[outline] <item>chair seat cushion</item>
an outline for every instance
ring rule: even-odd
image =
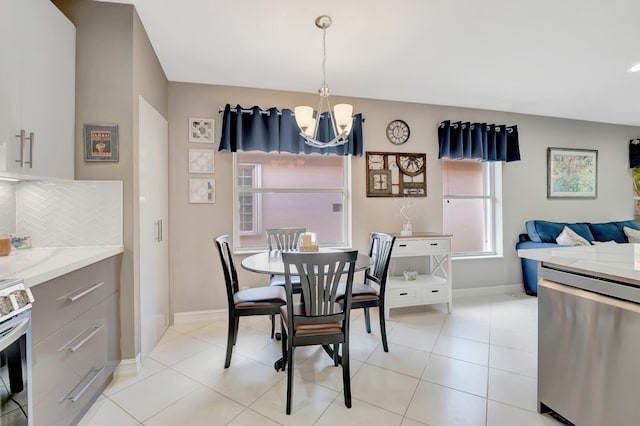
[[[277,287],[259,287],[242,290],[234,294],[234,303],[236,308],[252,308],[264,306],[278,305],[282,305],[286,303],[286,296],[284,288],[276,286]]]
[[[272,286],[285,286],[285,276],[283,275],[275,275],[271,277],[270,284]],[[294,286],[296,285],[300,286],[300,277],[298,276],[291,276],[291,281]]]
[[[342,321],[336,321],[332,322],[311,324],[297,323],[294,324],[294,329],[295,335],[300,336],[322,335],[333,334],[338,334],[342,333]],[[293,312],[294,316],[304,316],[304,303],[295,303],[293,306]],[[287,306],[285,305],[280,307],[280,311],[283,323],[286,327],[288,319]],[[340,305],[336,304],[336,313],[341,311]]]
[[[377,300],[379,294],[377,290],[370,285],[366,285],[362,283],[354,283],[352,287],[352,300]],[[346,286],[343,282],[339,286],[337,299],[342,299],[345,295]]]

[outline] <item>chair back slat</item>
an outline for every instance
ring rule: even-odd
[[[268,250],[294,250],[298,248],[298,244],[301,234],[306,233],[306,228],[272,228],[266,230],[268,245]]]

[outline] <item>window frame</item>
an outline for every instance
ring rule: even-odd
[[[242,164],[256,164],[254,163],[239,163],[238,152],[232,152],[232,159],[233,189],[233,249],[234,253],[240,253],[249,254],[267,250],[267,240],[264,241],[264,246],[257,247],[253,246],[249,247],[241,247],[240,240],[241,234],[239,230],[239,203],[238,201],[240,192],[251,192],[259,199],[261,194],[270,193],[331,193],[342,192],[342,198],[343,208],[342,215],[342,242],[338,244],[325,245],[320,243],[321,247],[345,249],[344,248],[352,248],[352,199],[351,156],[342,156],[343,168],[342,187],[334,188],[332,187],[320,188],[289,187],[285,188],[261,188],[241,189],[238,184],[238,166]],[[263,232],[261,218],[258,217],[259,226],[258,233]],[[307,154],[290,154],[293,155],[309,155]],[[263,212],[262,205],[260,209],[261,215]],[[267,155],[270,153],[262,153]]]
[[[502,237],[503,233],[502,212],[502,162],[483,162],[483,189],[484,195],[454,195],[446,194],[443,187],[442,200],[443,215],[445,214],[444,207],[447,200],[483,200],[485,219],[484,225],[485,229],[484,235],[488,236],[491,249],[484,251],[451,253],[453,258],[482,258],[499,256],[503,256],[503,250]],[[442,167],[442,177],[444,183],[444,167]],[[461,161],[459,160],[447,160],[450,161]]]
[[[242,231],[238,229],[238,233],[241,235],[257,235],[262,232],[262,225],[261,221],[262,211],[262,199],[261,194],[254,193],[252,194],[253,206],[253,214],[252,221],[253,227],[252,231]],[[252,168],[252,181],[254,185],[260,187],[261,185],[261,171],[262,165],[254,163],[238,163],[235,169],[236,173],[236,177],[234,181],[239,188],[245,187],[238,184],[239,171],[240,167],[248,167]],[[238,200],[238,214],[236,217],[238,220],[238,228],[241,222],[239,219],[240,215],[240,203]]]

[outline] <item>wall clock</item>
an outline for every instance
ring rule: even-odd
[[[408,141],[410,135],[410,131],[409,127],[405,121],[399,120],[392,120],[388,125],[386,130],[386,134],[389,141],[394,144],[398,145],[403,144]]]

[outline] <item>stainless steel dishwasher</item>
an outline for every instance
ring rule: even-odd
[[[538,412],[553,411],[577,426],[629,425],[640,425],[640,289],[636,283],[595,276],[574,271],[560,270],[551,265],[543,264],[539,269],[541,280],[538,286]]]

